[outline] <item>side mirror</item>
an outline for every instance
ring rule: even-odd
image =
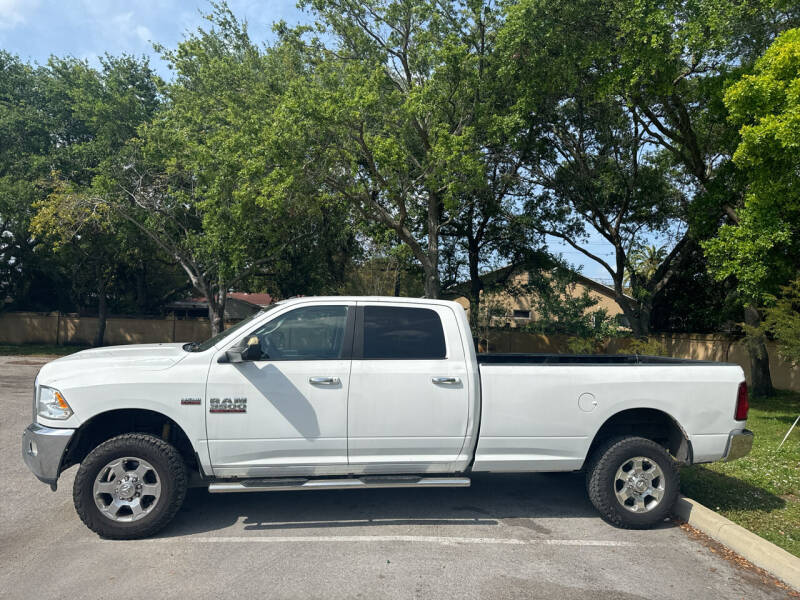
[[[217,362],[226,363],[239,363],[247,361],[253,361],[267,358],[261,350],[260,344],[258,338],[254,336],[248,339],[247,344],[244,348],[234,348],[227,350],[223,356]]]
[[[219,363],[240,363],[244,361],[243,355],[243,351],[240,349],[234,348],[226,351],[224,355],[220,356],[218,360]]]

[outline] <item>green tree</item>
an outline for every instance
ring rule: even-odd
[[[651,278],[656,272],[667,256],[667,249],[663,246],[658,246],[654,244],[645,244],[631,251],[628,257],[628,272],[625,279],[629,283],[633,273],[645,280]]]
[[[392,232],[386,232],[382,238],[375,233],[362,243],[360,250],[348,267],[344,281],[338,292],[347,295],[418,297],[423,294],[423,276],[420,268],[407,246],[396,242],[396,239]]]
[[[276,183],[273,166],[284,150],[274,132],[279,131],[280,119],[276,109],[300,64],[295,49],[288,44],[262,49],[251,40],[245,24],[237,20],[225,4],[219,4],[208,17],[211,26],[188,35],[175,50],[160,49],[176,76],[161,89],[166,101],[152,120],[142,126],[121,157],[94,179],[92,192],[85,200],[94,206],[103,206],[142,232],[185,271],[193,288],[207,300],[212,334],[222,330],[227,292],[248,282],[294,282],[295,291],[309,292],[308,282],[318,283],[336,270],[326,268],[351,242],[347,220],[337,204],[316,196],[269,193]]]
[[[106,56],[101,62],[101,70],[91,68],[84,60],[51,58],[48,64],[47,92],[54,116],[53,124],[58,140],[49,150],[48,159],[55,170],[47,182],[49,193],[46,199],[33,203],[37,213],[31,223],[31,230],[41,239],[50,241],[64,264],[69,265],[73,297],[77,300],[87,291],[95,298],[99,322],[93,344],[102,346],[109,307],[108,300],[113,291],[115,280],[126,267],[130,268],[131,251],[143,242],[142,236],[119,220],[110,211],[75,200],[86,193],[93,180],[120,151],[142,123],[151,118],[158,104],[156,78],[147,61],[125,56],[119,57]]]
[[[532,181],[538,191],[525,203],[529,226],[537,231],[560,239],[603,267],[612,278],[615,297],[635,335],[649,334],[654,297],[667,285],[683,258],[689,241],[685,225],[680,232],[678,223],[685,218],[683,193],[672,182],[665,166],[648,152],[643,131],[625,107],[613,102],[593,101],[576,90],[573,95],[561,98],[553,108],[543,110],[550,125],[542,134],[541,145],[547,148],[530,156],[527,162]],[[638,250],[652,234],[671,235],[681,234],[669,253],[650,270],[635,268]],[[609,261],[589,246],[590,232],[599,235],[614,252]]]
[[[447,14],[449,20],[454,26],[450,37],[462,48],[457,58],[462,64],[459,68],[449,67],[455,74],[471,70],[473,105],[470,120],[476,172],[472,177],[455,174],[461,181],[447,219],[442,226],[442,258],[440,265],[443,287],[448,287],[463,281],[469,282],[466,294],[470,304],[469,313],[473,330],[477,331],[479,316],[487,313],[480,308],[483,292],[499,292],[508,285],[507,279],[489,275],[509,265],[508,273],[515,272],[518,266],[536,270],[546,268],[551,261],[545,250],[542,236],[532,229],[523,226],[519,218],[520,196],[527,192],[523,161],[513,146],[517,130],[513,108],[514,96],[503,84],[500,72],[504,65],[502,53],[498,52],[498,35],[504,23],[503,6],[491,1],[474,1],[454,4]]]
[[[383,0],[311,0],[301,3],[312,11],[325,42],[313,38],[305,43],[309,66],[306,79],[298,79],[284,108],[285,147],[297,150],[286,157],[281,181],[316,188],[353,206],[365,223],[392,231],[400,243],[406,244],[423,269],[425,295],[433,298],[441,294],[442,231],[458,218],[477,219],[477,229],[501,211],[494,209],[490,216],[470,217],[468,206],[498,204],[515,175],[485,151],[489,146],[486,133],[494,127],[484,104],[493,100],[485,95],[491,84],[491,55],[497,18],[491,2],[454,2]],[[282,31],[286,39],[303,40],[304,31]],[[494,169],[495,183],[490,181]]]
[[[783,286],[781,290],[781,296],[771,305],[765,309],[765,328],[775,336],[778,343],[779,351],[784,358],[796,365],[800,364],[800,278],[793,280],[788,286]]]
[[[642,144],[659,151],[677,171],[678,181],[688,200],[685,212],[691,225],[690,237],[711,236],[722,221],[738,222],[744,187],[729,160],[738,140],[737,129],[726,122],[722,94],[730,79],[748,70],[776,35],[800,20],[800,5],[782,0],[760,0],[752,3],[735,0],[604,1],[598,0],[523,0],[509,9],[508,26],[502,38],[514,84],[520,91],[519,112],[526,120],[538,116],[542,106],[557,105],[566,79],[569,90],[579,86],[585,97],[612,101],[626,108],[637,127],[643,131]],[[764,345],[751,356],[755,378],[769,383],[768,365],[758,357]],[[690,251],[688,240],[680,252],[682,260]]]
[[[741,320],[741,305],[736,302],[736,287],[734,280],[716,281],[708,271],[706,256],[701,246],[694,241],[687,257],[682,263],[681,267],[654,299],[651,324],[655,332],[706,333],[733,332],[738,329],[737,322]]]
[[[605,309],[597,308],[598,300],[592,297],[586,288],[578,295],[572,271],[560,265],[547,271],[546,281],[534,282],[535,294],[532,294],[532,313],[536,318],[523,328],[527,331],[552,335],[570,335],[568,344],[569,350],[576,353],[593,353],[600,350],[605,341],[619,334],[619,325],[616,319],[609,317]]]
[[[725,224],[719,230],[717,238],[707,241],[705,247],[718,278],[734,276],[744,296],[754,303],[763,303],[764,294],[775,293],[778,285],[784,285],[796,274],[800,249],[800,121],[800,96],[797,91],[800,84],[800,28],[782,34],[756,63],[753,73],[744,76],[726,91],[725,102],[730,111],[730,120],[740,128],[741,140],[732,159],[747,177],[747,193],[737,223]]]
[[[53,147],[51,111],[48,106],[46,90],[48,74],[45,68],[31,66],[5,51],[0,51],[0,154],[0,308],[5,308],[7,301],[10,306],[31,307],[32,291],[52,288],[53,274],[58,271],[53,257],[36,249],[42,243],[30,234],[29,225],[34,212],[33,204],[47,195],[47,187],[42,182],[49,175],[50,165],[47,157]]]
[[[0,294],[11,307],[27,309],[81,311],[94,306],[102,316],[107,295],[115,306],[132,306],[130,289],[108,285],[109,272],[127,277],[138,277],[149,269],[171,283],[169,268],[155,264],[157,258],[139,235],[127,245],[137,257],[135,265],[126,263],[117,234],[112,232],[95,237],[88,226],[72,237],[78,223],[68,223],[69,210],[62,214],[55,210],[48,225],[41,224],[38,215],[67,184],[85,186],[107,158],[115,152],[151,112],[156,102],[154,83],[146,62],[129,57],[104,57],[99,69],[90,68],[85,62],[69,58],[51,58],[46,65],[33,67],[6,53],[0,53],[0,104],[0,126],[3,142],[0,146],[0,221],[3,233],[0,237]],[[154,277],[134,289],[152,288],[161,296],[163,285]],[[152,311],[159,307],[138,304]]]
[[[750,315],[749,324],[756,325],[759,319],[755,307],[768,303],[797,275],[800,262],[800,97],[800,29],[794,29],[781,34],[756,63],[752,73],[745,75],[727,89],[724,100],[730,112],[730,119],[740,130],[741,139],[732,159],[747,180],[746,196],[736,222],[723,225],[714,239],[704,245],[715,277],[719,280],[734,277]],[[789,299],[779,304],[784,311],[772,312],[770,322],[779,338],[791,329],[778,325],[787,321],[779,317],[793,304]]]

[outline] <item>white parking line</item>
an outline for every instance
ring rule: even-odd
[[[428,543],[446,545],[469,544],[523,545],[535,546],[540,545],[619,547],[632,547],[641,545],[634,542],[607,540],[555,539],[534,539],[467,537],[422,536],[404,535],[381,535],[377,536],[257,536],[184,537],[183,541],[198,543],[307,543],[330,542],[354,542],[358,543],[383,542],[397,542]],[[175,542],[176,538],[158,538],[149,540],[141,540],[137,542]]]

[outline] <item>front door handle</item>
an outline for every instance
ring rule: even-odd
[[[456,385],[460,383],[460,379],[458,377],[444,376],[440,376],[436,377],[432,377],[431,381],[435,384],[446,385]]]
[[[340,384],[340,380],[338,377],[322,376],[317,376],[315,377],[310,377],[308,382],[314,385],[331,386]]]

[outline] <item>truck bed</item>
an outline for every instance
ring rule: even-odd
[[[478,364],[505,365],[516,365],[525,364],[529,365],[544,364],[552,365],[556,364],[583,365],[683,365],[732,365],[732,363],[645,355],[626,355],[622,354],[608,355],[585,355],[518,353],[485,353],[477,355]]]
[[[473,471],[510,472],[576,470],[582,467],[592,441],[602,425],[613,416],[624,411],[645,409],[664,414],[679,424],[691,443],[695,463],[719,460],[724,454],[730,431],[737,429],[734,412],[739,385],[744,379],[741,367],[732,364],[641,355],[483,354],[478,356],[481,392],[480,432],[473,465]]]

